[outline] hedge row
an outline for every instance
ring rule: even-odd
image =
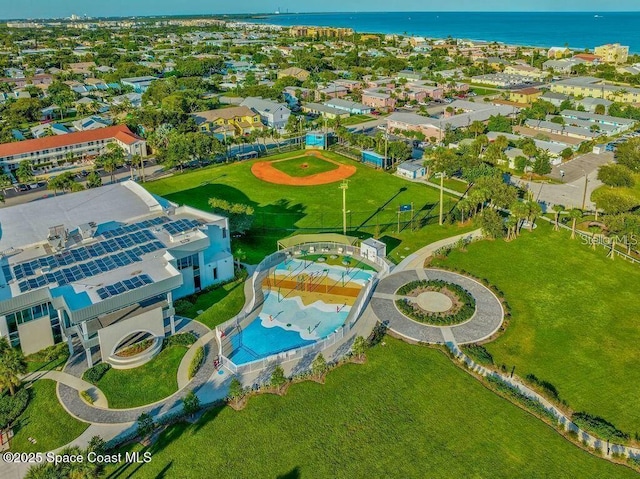
[[[493,357],[491,354],[484,346],[476,344],[472,344],[468,345],[462,345],[461,349],[465,354],[471,358],[476,362],[480,364],[489,365],[493,365],[494,363]]]
[[[558,423],[558,420],[554,413],[544,407],[539,401],[524,394],[516,387],[494,375],[488,375],[486,378],[487,382],[495,389],[508,397],[524,406],[528,409],[536,414],[546,418],[551,421],[552,425]]]
[[[111,365],[107,363],[101,363],[86,370],[83,375],[83,379],[88,382],[96,385],[99,381],[110,368],[111,370]]]
[[[192,345],[197,339],[196,335],[192,332],[188,332],[184,333],[179,333],[165,338],[164,342],[163,347],[178,346],[184,346],[188,347]]]
[[[406,295],[419,288],[432,288],[436,290],[441,290],[446,288],[457,296],[462,303],[462,307],[457,312],[452,314],[440,313],[431,313],[416,309],[411,301],[404,298],[396,301],[396,305],[401,312],[412,319],[421,322],[439,325],[448,325],[459,324],[471,318],[475,312],[476,301],[474,297],[465,289],[459,285],[440,280],[419,280],[410,282],[402,286],[397,292],[398,295]]]
[[[20,389],[12,396],[6,393],[2,396],[0,396],[0,429],[4,429],[12,425],[19,416],[23,413],[27,406],[30,399],[30,390],[24,387]]]
[[[196,349],[196,350],[188,369],[188,379],[192,379],[200,368],[204,360],[204,348],[201,346]]]
[[[616,428],[613,424],[602,418],[597,416],[594,416],[585,412],[577,412],[572,415],[572,421],[583,430],[594,433],[595,434],[602,438],[609,439],[614,439],[622,441],[626,441],[630,439],[630,435]]]

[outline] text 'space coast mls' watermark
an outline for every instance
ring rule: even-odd
[[[92,451],[86,454],[58,454],[53,452],[41,453],[18,453],[6,452],[2,454],[2,461],[6,463],[12,463],[16,464],[20,463],[39,464],[45,463],[62,464],[85,463],[114,464],[120,463],[139,464],[151,462],[152,456],[150,452],[130,452],[111,454],[100,454]]]

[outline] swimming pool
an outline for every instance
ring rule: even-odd
[[[288,280],[294,284],[298,278],[305,278],[305,281],[314,281],[307,278],[316,278],[324,283],[300,291],[294,288],[268,287],[263,288],[265,298],[259,315],[245,328],[231,337],[232,351],[229,357],[235,364],[242,364],[308,345],[325,338],[341,328],[347,319],[355,298],[346,298],[340,294],[348,289],[353,296],[373,278],[375,271],[368,271],[358,268],[333,265],[293,259],[277,265],[273,274],[284,282]]]

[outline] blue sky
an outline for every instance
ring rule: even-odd
[[[299,0],[244,0],[240,2],[227,2],[223,0],[203,0],[187,2],[181,2],[174,0],[109,0],[100,2],[81,0],[25,0],[19,1],[1,0],[0,18],[44,18],[67,17],[74,13],[79,15],[104,16],[206,14],[264,12],[275,11],[279,6],[282,11],[361,11],[365,10],[378,11],[441,11],[445,10],[468,11],[640,11],[640,0],[612,0],[605,2],[598,0],[459,0],[453,2],[444,2],[438,0],[366,0],[308,0],[304,3]]]

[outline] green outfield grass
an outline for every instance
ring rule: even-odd
[[[272,163],[273,167],[293,177],[304,177],[335,170],[339,167],[332,163],[316,157],[310,156],[304,156],[299,158],[294,158],[284,161],[279,161]]]
[[[607,259],[605,249],[593,250],[581,244],[581,239],[570,240],[568,231],[553,232],[548,222],[539,221],[539,227],[532,233],[524,231],[521,237],[510,243],[502,241],[484,241],[470,245],[467,252],[454,252],[442,263],[463,269],[480,278],[485,278],[502,290],[513,311],[513,318],[506,332],[494,342],[485,344],[497,364],[516,365],[516,374],[523,376],[531,372],[541,379],[552,383],[572,408],[603,417],[631,435],[640,430],[640,409],[637,404],[640,393],[640,340],[638,288],[640,284],[640,268],[619,258],[614,261]]]
[[[178,390],[177,373],[181,360],[187,351],[187,347],[175,345],[165,348],[149,362],[137,368],[124,370],[109,369],[96,385],[107,396],[109,408],[120,409],[138,407],[158,401],[169,396]]]
[[[344,366],[330,373],[324,385],[309,382],[293,385],[284,397],[269,395],[251,398],[246,409],[238,412],[227,407],[212,409],[196,424],[181,423],[168,428],[150,448],[154,459],[149,463],[109,467],[106,477],[111,479],[129,477],[141,478],[178,477],[185,479],[215,476],[219,478],[443,478],[554,478],[609,479],[638,477],[633,471],[592,456],[570,443],[541,421],[492,393],[438,351],[385,338],[386,344],[369,351],[367,364]]]
[[[215,166],[144,184],[148,190],[180,204],[185,204],[209,211],[208,198],[217,197],[253,206],[255,210],[255,220],[252,228],[245,236],[233,239],[233,249],[240,248],[247,254],[246,262],[256,263],[275,250],[277,240],[297,232],[342,232],[342,193],[338,183],[306,187],[274,185],[257,179],[251,172],[252,161]],[[455,226],[437,227],[439,193],[436,189],[410,182],[381,171],[375,170],[331,152],[323,152],[328,158],[357,167],[357,172],[350,179],[347,195],[347,216],[348,234],[368,237],[376,234],[387,243],[390,257],[395,262],[430,242],[465,231]],[[400,234],[397,230],[399,205],[414,202],[416,217],[414,225],[417,231],[411,232],[408,212],[401,215]],[[273,160],[300,156],[300,150],[269,158]],[[445,195],[445,210],[449,210],[455,203],[455,199]]]
[[[47,379],[42,379],[35,382],[31,387],[31,399],[26,409],[19,418],[14,429],[15,436],[11,442],[11,452],[45,452],[61,447],[73,440],[85,431],[89,425],[76,419],[68,414],[58,401],[56,391],[57,383]],[[36,443],[29,442],[28,438],[34,438]]]

